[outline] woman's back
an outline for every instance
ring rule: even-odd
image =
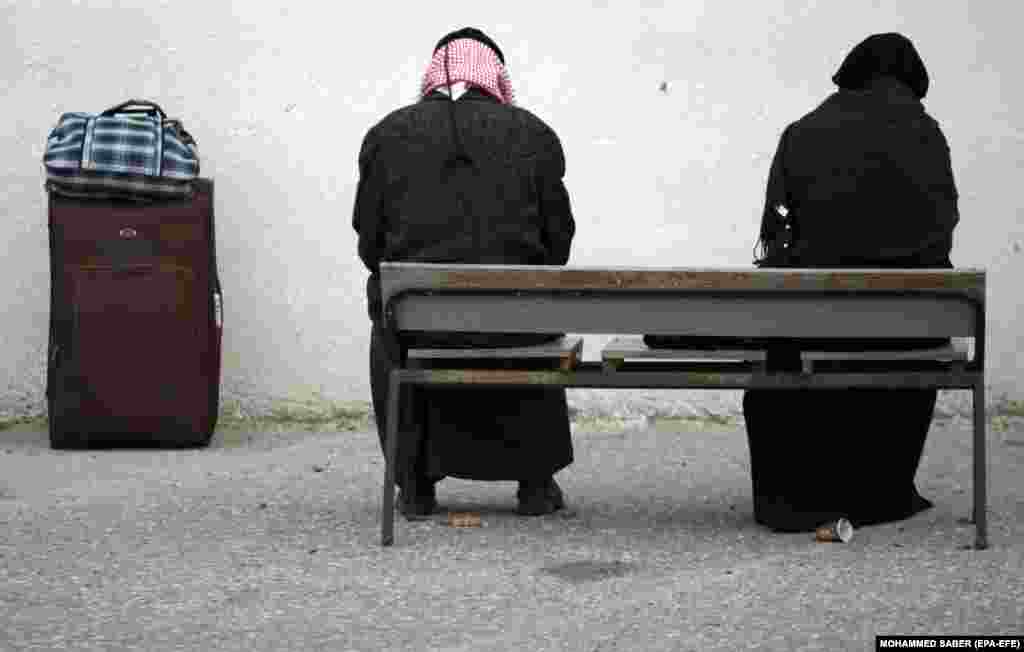
[[[887,76],[860,90],[840,90],[786,130],[781,147],[784,196],[775,198],[792,212],[798,230],[797,255],[801,266],[948,266],[954,226],[957,221],[957,195],[951,171],[949,149],[942,132],[907,86]]]

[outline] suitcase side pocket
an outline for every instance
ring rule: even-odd
[[[137,264],[122,266],[89,265],[72,267],[70,293],[72,320],[68,366],[78,370],[82,399],[81,411],[87,420],[102,420],[112,432],[151,432],[164,429],[159,424],[172,420],[194,422],[202,400],[197,391],[201,355],[195,273],[190,268],[164,264]]]

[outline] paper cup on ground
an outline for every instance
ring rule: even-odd
[[[449,527],[481,527],[481,516],[477,513],[456,513],[449,513],[448,520]]]
[[[816,529],[816,540],[820,542],[840,542],[847,543],[852,539],[854,530],[850,521],[845,518],[841,518],[836,521],[825,524]]]

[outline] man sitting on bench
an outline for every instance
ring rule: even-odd
[[[423,80],[421,101],[389,114],[366,134],[359,157],[360,177],[352,224],[359,234],[359,255],[370,271],[367,289],[372,326],[370,359],[372,397],[382,449],[385,443],[388,376],[397,363],[396,354],[382,336],[379,261],[565,265],[575,228],[564,181],[565,163],[560,141],[550,127],[527,111],[512,105],[512,91],[500,48],[480,30],[468,28],[446,35],[437,45]],[[542,515],[564,507],[564,498],[552,475],[572,462],[572,447],[565,390],[560,388],[487,389],[433,388],[402,392],[399,432],[417,429],[420,436],[400,436],[398,441],[420,441],[419,451],[398,450],[400,509],[406,517],[426,516],[437,510],[434,483],[446,476],[475,480],[519,480],[518,511],[524,515]],[[562,335],[498,335],[464,334],[435,337],[412,336],[405,342],[412,347],[478,346],[526,346],[556,339]],[[420,461],[409,473],[409,459]]]

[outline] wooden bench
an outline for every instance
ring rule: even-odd
[[[955,270],[602,268],[384,263],[380,266],[386,344],[396,348],[401,363],[390,375],[382,514],[382,545],[393,543],[399,393],[409,386],[452,385],[712,389],[889,388],[970,389],[973,393],[973,459],[975,548],[987,548],[984,388],[985,315],[985,271],[976,269]],[[642,333],[717,338],[957,338],[948,346],[910,351],[802,351],[802,369],[792,372],[768,371],[763,349],[717,350],[710,346],[668,351],[647,349],[637,335]],[[622,334],[603,349],[601,362],[580,361],[578,337],[540,348],[466,350],[454,356],[449,348],[422,352],[403,346],[403,332],[428,332]],[[526,367],[530,358],[550,360],[549,368]],[[969,357],[961,338],[973,339],[973,356]],[[486,369],[486,360],[503,361],[501,369]]]

